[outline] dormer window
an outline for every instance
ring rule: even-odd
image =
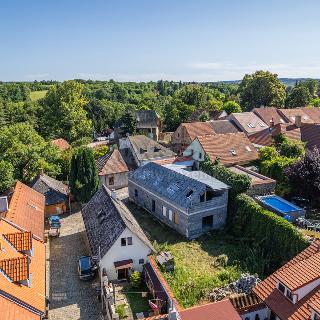
[[[312,320],[320,320],[320,315],[316,313],[314,313]]]
[[[280,283],[278,285],[279,292],[280,290],[284,295],[285,293],[285,286]]]
[[[293,295],[291,291],[287,289],[286,295],[289,300],[292,301],[293,301]]]

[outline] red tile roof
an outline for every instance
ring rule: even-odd
[[[1,293],[0,295],[0,307],[2,319],[9,320],[15,320],[19,319],[24,320],[38,320],[40,319],[39,315],[35,314],[21,306],[1,296]]]
[[[128,172],[129,170],[119,150],[115,149],[110,153],[101,157],[98,159],[96,161],[98,172],[99,175],[102,176],[111,174]]]
[[[193,161],[193,158],[189,156],[181,156],[177,157],[173,157],[168,159],[161,159],[153,161],[153,162],[158,164],[160,165],[164,165],[177,163],[182,162]]]
[[[262,108],[254,108],[252,111],[269,126],[271,121],[272,119],[274,123],[274,124],[285,123],[286,123],[286,121],[279,113],[277,108],[273,107],[266,107]]]
[[[14,282],[20,281],[27,280],[29,276],[28,267],[28,257],[26,256],[22,256],[24,257],[12,258],[8,259],[0,260],[0,270],[3,272]]]
[[[308,304],[312,309],[318,313],[320,313],[320,291],[312,298],[311,298]]]
[[[32,240],[32,248],[33,254],[29,256],[16,250],[6,239],[5,235],[21,232],[20,229],[10,222],[4,219],[0,219],[0,239],[2,250],[0,250],[0,261],[6,261],[11,260],[10,264],[1,262],[1,266],[5,268],[4,272],[14,280],[10,281],[4,273],[0,272],[0,306],[7,303],[3,301],[6,295],[12,296],[14,299],[32,307],[41,312],[45,313],[45,269],[46,264],[45,259],[45,244],[41,241],[34,238]],[[30,315],[30,311],[23,311],[19,306],[19,304],[8,304],[9,310],[5,310],[5,315],[4,319],[16,320],[17,319],[33,319],[34,317]],[[30,282],[30,286],[18,283],[13,281],[25,280],[29,278]],[[15,314],[19,314],[22,316],[16,318],[12,318]],[[2,309],[0,308],[0,318],[2,319]],[[28,276],[32,274],[32,279]],[[26,265],[27,260],[29,265]]]
[[[183,126],[185,128],[187,135],[191,138],[189,139],[193,140],[198,136],[211,135],[215,133],[212,126],[211,122],[195,122],[191,123],[182,123],[181,126]]]
[[[212,161],[219,159],[223,165],[227,165],[244,164],[254,160],[258,159],[258,155],[257,151],[246,135],[243,133],[231,133],[229,134],[225,134],[206,136],[199,137],[197,138],[201,145],[205,153],[210,157]]]
[[[285,281],[289,288],[292,287],[300,286],[303,281],[307,284],[311,279],[315,277],[314,272],[318,272],[308,267],[308,263],[312,263],[315,269],[319,269],[319,262],[315,267],[314,263],[318,262],[319,256],[320,244],[320,240],[315,240],[311,245],[286,264],[255,287],[253,291],[281,320],[310,320],[311,313],[309,307],[309,303],[313,304],[320,296],[320,286],[318,286],[304,297],[294,304],[285,297],[276,287],[279,277],[283,281]]]
[[[44,239],[44,218],[45,196],[22,183],[19,180],[16,184],[15,189],[10,202],[9,209],[6,214],[5,218],[10,221],[27,231],[31,231],[32,234],[38,237],[42,240]]]
[[[17,232],[9,234],[5,234],[4,237],[15,247],[17,251],[27,251],[32,249],[32,237],[31,232],[25,231],[27,232]]]
[[[315,123],[320,123],[320,108],[316,107],[305,107],[307,108],[303,108],[304,113],[306,113],[314,122]]]
[[[183,310],[180,313],[181,320],[241,320],[240,316],[235,309],[229,299],[228,300],[224,300],[217,302],[198,306]]]
[[[63,138],[59,138],[59,139],[52,140],[51,143],[58,147],[61,151],[63,151],[71,147],[69,143],[64,139]]]

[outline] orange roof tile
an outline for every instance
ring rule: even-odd
[[[314,123],[320,123],[320,108],[316,107],[306,107],[304,108],[303,109],[304,113],[305,113],[312,119]]]
[[[31,232],[25,231],[27,232],[19,232],[8,234],[3,235],[7,241],[8,240],[18,251],[24,251],[31,250],[32,248],[32,237]]]
[[[253,145],[244,133],[232,133],[228,134],[223,134],[199,137],[197,138],[201,145],[205,153],[210,157],[212,161],[219,159],[223,165],[227,165],[244,164],[254,160],[258,159],[258,155],[257,151]]]
[[[39,315],[35,314],[23,307],[5,298],[0,295],[0,301],[1,319],[10,320],[15,320],[19,319],[24,320],[39,320]]]
[[[0,260],[17,259],[29,259],[28,269],[28,275],[31,274],[32,278],[30,282],[30,286],[11,281],[8,278],[4,273],[0,272],[0,300],[5,297],[6,294],[21,302],[44,313],[46,308],[45,301],[45,243],[34,238],[32,242],[32,247],[33,255],[29,256],[23,253],[19,252],[2,236],[2,238],[0,238],[2,250],[0,250]],[[20,231],[20,229],[10,222],[5,219],[0,219],[0,233],[1,235],[16,233]],[[7,271],[13,276],[12,274],[19,274],[15,271]],[[25,278],[25,273],[23,273],[23,277],[17,277],[16,280]],[[18,267],[15,264],[14,267]]]
[[[320,291],[312,298],[311,298],[308,304],[312,309],[318,313],[320,313]]]
[[[301,299],[295,304],[290,301],[276,288],[279,276],[283,281],[285,277],[286,284],[290,287],[295,287],[298,281],[300,286],[302,281],[306,281],[306,283],[315,276],[312,275],[315,270],[310,270],[306,263],[310,258],[317,260],[319,255],[320,245],[320,240],[315,240],[310,246],[295,257],[255,287],[253,291],[268,307],[282,319],[291,320],[310,320],[311,313],[309,308],[310,302],[311,304],[320,297],[320,286],[317,287],[303,298]],[[319,264],[314,268],[319,270]],[[292,272],[296,272],[295,278],[292,273]],[[296,279],[302,277],[301,281]],[[310,273],[311,271],[311,275],[307,275]]]
[[[52,140],[51,143],[56,146],[62,151],[63,151],[71,147],[69,143],[64,139],[63,138],[59,138],[59,139]]]
[[[6,274],[11,280],[15,282],[20,281],[27,280],[29,276],[28,267],[28,257],[26,256],[22,256],[24,257],[12,258],[8,259],[0,260],[0,270]]]
[[[249,135],[254,133],[266,129],[264,128],[268,128],[269,124],[267,124],[256,115],[255,113],[251,112],[243,112],[241,113],[233,113],[228,116],[229,120],[233,121],[237,124],[236,125],[240,127],[242,131]]]
[[[38,236],[42,241],[44,238],[44,218],[45,196],[22,183],[19,180],[16,184],[15,189],[10,202],[9,209],[6,214],[5,218],[10,221],[27,231],[31,231],[33,235]]]
[[[198,306],[186,309],[180,312],[181,320],[241,320],[241,318],[230,301],[231,300],[227,299],[221,301]]]
[[[117,148],[110,153],[103,156],[96,160],[96,163],[99,175],[102,176],[111,174],[128,172],[129,170],[121,154]]]

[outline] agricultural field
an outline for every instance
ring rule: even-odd
[[[32,91],[30,94],[30,98],[32,101],[36,101],[40,99],[44,98],[47,92],[47,90],[44,90],[40,91]]]
[[[208,296],[212,289],[226,285],[234,281],[240,277],[241,273],[247,272],[254,265],[250,262],[255,258],[250,256],[253,253],[240,242],[222,232],[206,235],[196,240],[188,241],[173,230],[155,220],[145,211],[132,203],[127,203],[127,205],[136,218],[146,234],[151,239],[157,251],[163,250],[171,252],[174,257],[175,263],[175,271],[172,273],[163,273],[180,304],[184,307],[190,307],[208,300]]]

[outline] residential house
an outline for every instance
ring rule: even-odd
[[[228,116],[228,119],[233,122],[234,122],[236,126],[238,126],[241,130],[243,132],[248,136],[256,132],[263,130],[269,126],[253,112],[243,112],[241,113],[233,113]]]
[[[273,193],[275,189],[276,185],[276,181],[272,179],[254,171],[249,169],[238,165],[233,166],[229,169],[238,174],[242,174],[246,175],[250,178],[251,184],[249,189],[246,193],[252,196],[265,195]]]
[[[130,136],[126,138],[121,139],[119,148],[122,155],[124,159],[129,167],[139,167],[144,165],[152,161],[171,158],[175,156],[174,152],[155,141],[143,135],[138,135],[134,136]]]
[[[274,137],[281,134],[290,139],[304,142],[307,149],[311,150],[316,147],[316,148],[320,149],[320,124],[306,123],[299,127],[294,124],[288,123],[286,124],[278,124],[273,127],[264,130],[249,136],[250,141],[258,148],[264,146],[270,146],[274,144]]]
[[[211,135],[215,134],[236,133],[240,131],[231,121],[227,120],[216,120],[218,121],[199,122],[183,123],[177,128],[172,137],[172,146],[173,150],[180,154],[191,144],[193,140],[200,136]]]
[[[68,186],[62,182],[55,179],[44,174],[40,174],[31,183],[30,187],[45,196],[45,214],[50,215],[61,214],[67,212],[69,209],[69,200],[70,195]]]
[[[266,124],[271,127],[275,125],[283,123],[287,123],[287,121],[280,113],[277,108],[273,107],[261,107],[259,108],[255,108],[251,111],[255,114]]]
[[[45,199],[43,195],[28,187],[20,182],[17,182],[6,215],[0,219],[0,319],[13,320],[19,319],[28,320],[39,320],[47,318],[46,299],[46,262],[45,245],[43,241],[44,227],[44,213]]]
[[[159,133],[161,132],[161,120],[158,114],[153,110],[139,110],[135,112],[135,114],[137,125],[137,133],[146,135],[150,138],[154,140],[158,141],[159,137]]]
[[[105,185],[110,189],[118,189],[126,187],[128,186],[127,174],[129,170],[127,166],[118,149],[114,149],[107,154],[97,159],[96,162],[98,173],[101,183]]]
[[[186,149],[183,154],[185,156],[192,156],[197,163],[198,167],[200,162],[204,161],[206,154],[213,162],[219,160],[223,165],[228,166],[247,164],[254,160],[258,160],[258,154],[256,149],[244,133],[238,132],[240,133],[233,133],[213,135],[201,136],[195,139]]]
[[[154,251],[152,245],[131,213],[121,201],[116,199],[115,194],[110,191],[104,184],[94,195],[88,203],[83,207],[82,214],[86,230],[91,255],[99,257],[99,266],[102,273],[106,273],[109,281],[127,279],[133,270],[137,270],[142,272],[144,263],[146,263],[148,255]]]
[[[228,186],[216,179],[200,171],[187,171],[182,166],[176,165],[166,165],[162,166],[155,163],[148,163],[148,164],[134,171],[129,173],[128,178],[129,198],[137,204],[147,210],[155,217],[189,239],[195,238],[210,230],[219,229],[225,225],[227,213],[228,193]]]
[[[262,300],[267,308],[269,320],[315,320],[320,319],[320,240],[316,240],[307,248],[256,286],[253,290],[254,294]]]
[[[69,143],[64,139],[63,138],[59,138],[59,139],[52,140],[51,143],[57,147],[62,151],[64,151],[69,148],[71,147]]]
[[[303,124],[307,123],[312,124],[310,123],[315,123],[315,121],[312,116],[314,112],[315,116],[317,111],[307,111],[305,111],[310,108],[307,108],[294,108],[290,109],[278,109],[278,111],[286,121],[292,123],[297,124],[295,125],[299,127]],[[311,108],[310,109],[319,109],[317,108]]]

